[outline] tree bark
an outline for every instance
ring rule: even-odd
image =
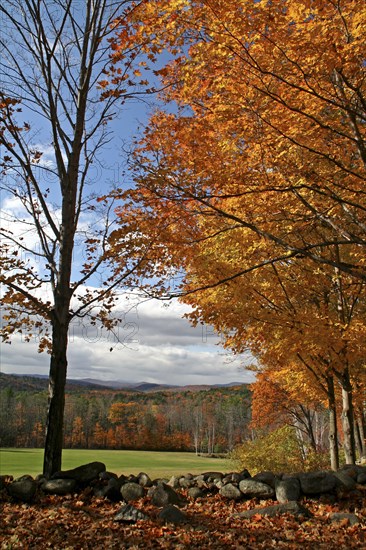
[[[329,415],[329,447],[331,467],[332,470],[337,470],[339,467],[338,434],[337,431],[337,422],[336,405],[334,384],[334,380],[332,376],[328,376],[327,379],[328,401]]]
[[[344,448],[346,464],[354,464],[356,460],[354,429],[354,419],[352,397],[352,386],[350,381],[348,368],[346,368],[343,374],[340,378],[342,389],[342,402],[343,408],[341,416],[344,439]]]
[[[48,406],[44,455],[43,474],[46,478],[50,478],[53,474],[61,469],[63,438],[63,424],[65,401],[65,389],[67,373],[67,355],[68,333],[68,322],[61,323],[55,318],[52,323],[52,353],[50,363],[48,399]]]

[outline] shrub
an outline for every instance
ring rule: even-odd
[[[298,471],[307,471],[323,469],[329,467],[329,459],[327,454],[311,452],[307,453],[307,457],[304,459],[301,447],[297,438],[295,428],[286,425],[264,436],[258,438],[252,441],[248,441],[238,447],[232,452],[231,457],[234,461],[238,469],[248,469],[252,475],[261,471],[271,471],[274,473],[282,473],[280,472],[292,473]]]

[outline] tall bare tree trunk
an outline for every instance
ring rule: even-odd
[[[354,429],[354,419],[352,397],[352,386],[350,380],[348,368],[346,368],[340,378],[342,389],[342,412],[341,416],[344,440],[344,448],[346,463],[349,464],[354,464],[356,460]]]
[[[68,325],[60,323],[54,320],[53,324],[52,345],[52,351],[49,374],[48,407],[45,445],[44,456],[43,473],[48,479],[57,471],[61,470],[62,451],[63,443],[63,427],[65,396],[65,390],[67,371],[67,349]]]
[[[338,434],[337,427],[337,421],[336,404],[335,397],[334,380],[332,376],[328,376],[327,379],[328,401],[329,415],[329,447],[331,466],[332,470],[337,470],[339,467]]]

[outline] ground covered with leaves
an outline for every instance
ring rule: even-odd
[[[293,516],[286,514],[270,518],[257,514],[247,520],[234,515],[256,507],[275,503],[268,501],[248,500],[239,502],[229,501],[218,495],[195,500],[189,499],[183,510],[188,520],[181,524],[167,524],[158,519],[159,509],[151,505],[149,497],[132,503],[150,517],[147,521],[139,521],[133,524],[120,523],[114,519],[121,507],[121,503],[113,503],[105,499],[95,497],[87,491],[78,495],[62,496],[38,496],[33,504],[16,503],[10,497],[3,495],[0,505],[0,550],[21,549],[62,549],[66,550],[89,549],[121,549],[159,548],[267,549],[271,548],[306,549],[336,549],[366,548],[366,488],[336,503],[329,500],[305,499],[301,503],[314,515],[309,518]],[[334,512],[352,512],[361,521],[353,526],[348,519],[334,521],[330,518]]]

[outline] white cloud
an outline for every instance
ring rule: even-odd
[[[120,339],[122,343],[106,339],[92,327],[76,325],[70,336],[69,349],[69,378],[92,378],[100,380],[119,380],[131,382],[146,382],[184,385],[189,384],[208,384],[251,381],[253,376],[240,368],[241,360],[229,360],[220,346],[216,344],[218,340],[210,333],[210,338],[202,338],[202,327],[193,328],[181,315],[184,310],[188,310],[185,306],[176,302],[169,308],[164,308],[156,299],[140,305],[137,309],[126,314],[126,321],[130,322],[133,328],[128,334],[133,337],[133,341]],[[27,343],[17,336],[11,345],[2,345],[2,368],[5,373],[48,374],[49,356],[37,353],[37,343]]]

